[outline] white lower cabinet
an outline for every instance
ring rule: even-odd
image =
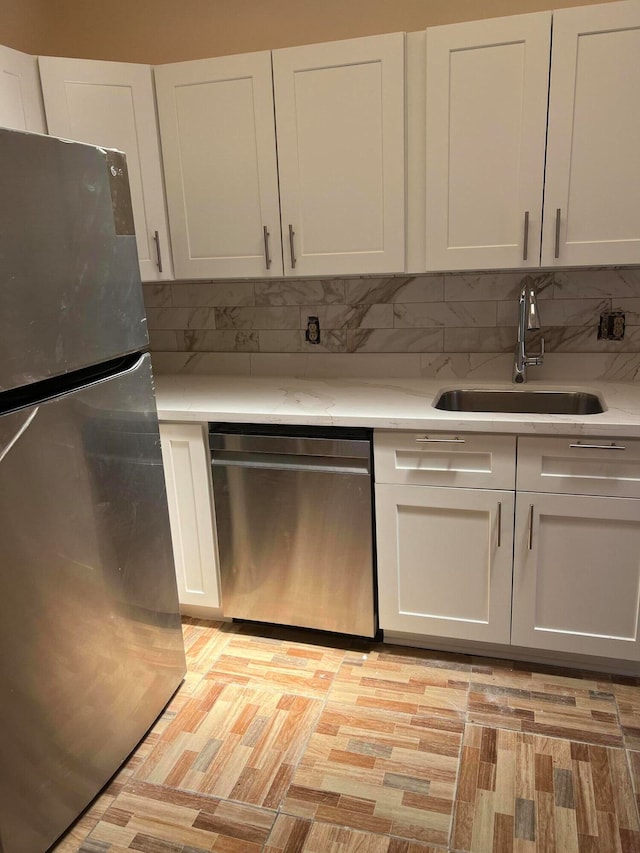
[[[206,425],[197,424],[160,424],[160,434],[178,589],[179,603],[183,605],[214,609],[220,608],[219,568],[213,514],[213,499]]]
[[[380,626],[383,630],[466,641],[475,640],[549,652],[632,661],[640,661],[640,480],[637,475],[640,442],[602,438],[521,437],[517,444],[517,467],[514,438],[505,436],[384,433],[375,434],[376,470],[384,482],[376,484],[376,513]],[[486,488],[432,487],[438,476],[443,483],[481,482]],[[516,491],[504,490],[515,473]],[[406,485],[407,476],[429,484]],[[413,441],[420,448],[407,452]],[[480,468],[487,476],[477,481]]]
[[[374,440],[379,607],[379,623],[383,630],[497,643],[509,643],[516,444],[515,436],[376,431]]]
[[[517,494],[516,509],[512,623],[511,642],[515,645],[555,651],[633,660],[640,659],[639,609],[640,593],[640,499],[521,492]]]
[[[514,492],[503,491],[381,484],[376,486],[379,596],[379,618],[382,629],[496,643],[508,643],[510,638]]]

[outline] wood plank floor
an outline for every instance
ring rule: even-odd
[[[183,626],[189,670],[182,687],[125,766],[54,848],[55,853],[121,853],[133,850],[148,853],[304,853],[434,853],[452,851],[494,853],[640,853],[640,680],[396,647],[348,639],[328,643],[326,637],[285,629],[269,629],[185,619]]]

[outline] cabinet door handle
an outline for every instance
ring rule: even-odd
[[[626,450],[626,447],[621,445],[616,445],[614,442],[608,445],[592,444],[584,444],[579,442],[577,443],[571,444],[568,446],[572,449],[586,449],[609,450],[619,450],[623,451]]]
[[[294,239],[295,233],[292,224],[289,224],[289,241],[291,261],[291,265],[292,269],[295,269],[296,263],[295,251],[294,246]]]
[[[264,249],[265,257],[265,261],[266,269],[269,270],[271,265],[271,260],[269,252],[269,238],[270,234],[266,225],[263,228]]]
[[[534,505],[530,505],[529,512],[528,538],[528,550],[532,551],[533,543],[533,529],[534,509]]]
[[[428,435],[423,437],[418,437],[414,440],[418,443],[452,443],[456,444],[461,443],[465,443],[465,439],[460,437],[448,438],[430,438]]]
[[[523,260],[526,261],[528,260],[528,251],[529,229],[529,211],[525,211],[524,216],[524,224],[523,247]]]
[[[159,232],[156,230],[153,238],[156,245],[157,263],[158,270],[161,274],[163,271],[161,249],[160,243]]]
[[[556,211],[555,234],[555,249],[554,256],[557,260],[559,258],[560,250],[560,234],[561,214],[561,210],[559,207]]]
[[[498,502],[497,509],[497,548],[501,547],[501,526],[502,506],[501,502]]]

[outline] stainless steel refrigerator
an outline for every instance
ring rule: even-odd
[[[0,853],[35,853],[49,847],[99,791],[139,741],[181,682],[185,667],[145,316],[134,235],[125,157],[119,153],[39,135],[0,129]]]

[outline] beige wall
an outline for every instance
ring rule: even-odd
[[[0,42],[31,53],[95,58],[156,64],[210,56],[238,53],[388,32],[417,30],[438,24],[587,4],[596,0],[426,0],[107,0],[0,0]]]
[[[47,0],[0,0],[0,43],[27,52],[37,52],[33,49],[37,45],[43,44],[46,31],[46,6]]]

